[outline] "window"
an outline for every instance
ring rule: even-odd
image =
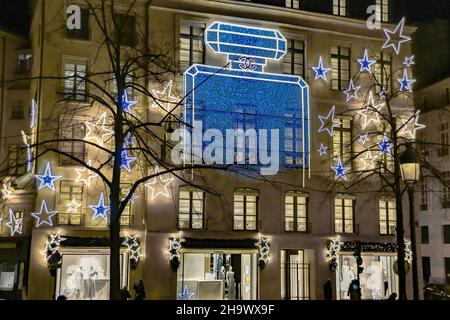
[[[233,221],[234,230],[250,230],[252,231],[257,230],[258,192],[253,190],[244,189],[235,191],[234,196],[234,223]]]
[[[308,197],[304,194],[296,192],[287,192],[285,199],[285,231],[289,231],[308,232]]]
[[[0,291],[10,291],[14,290],[14,287],[16,283],[16,281],[18,270],[18,266],[16,262],[14,261],[0,261]]]
[[[429,227],[427,226],[421,226],[421,243],[424,244],[429,244]]]
[[[180,229],[204,229],[204,199],[205,195],[204,191],[195,188],[185,187],[181,187],[179,197],[179,206],[178,225]]]
[[[253,164],[257,164],[257,137],[256,133],[257,125],[257,117],[256,112],[250,107],[245,110],[239,108],[236,112],[236,129],[243,130],[245,136],[240,136],[236,137],[236,148],[235,159],[236,163],[246,164],[244,163]]]
[[[379,204],[379,233],[382,235],[394,235],[396,232],[396,205],[395,200],[391,199],[380,199]]]
[[[59,200],[59,204],[58,225],[82,225],[84,221],[83,220],[83,192],[84,187],[83,183],[74,182],[68,181],[61,181],[60,190]]]
[[[352,155],[352,128],[353,122],[351,118],[345,117],[338,117],[335,119],[336,123],[333,129],[333,154],[335,158],[340,157],[344,165],[348,165],[351,159]],[[340,125],[337,125],[338,121]]]
[[[87,66],[87,62],[75,61],[65,61],[64,66],[64,95],[66,99],[86,101],[86,84]]]
[[[304,52],[305,46],[304,41],[296,39],[287,39],[287,52],[284,58],[283,63],[284,69],[284,73],[298,75],[304,78],[305,72],[305,56]]]
[[[448,122],[445,122],[440,124],[440,148],[438,152],[438,156],[440,157],[449,155],[448,154],[449,134],[449,126]]]
[[[297,167],[303,166],[303,144],[302,119],[300,115],[293,113],[291,114],[285,114],[284,141],[285,166]]]
[[[81,8],[80,10],[81,16],[81,28],[79,29],[68,29],[66,25],[66,37],[70,39],[89,40],[90,38],[90,24],[89,13],[89,9],[85,8]],[[69,17],[70,13],[66,16]]]
[[[389,0],[376,0],[376,5],[378,5],[381,10],[381,21],[384,22],[389,22]]]
[[[450,225],[444,225],[443,228],[444,243],[446,244],[450,244]]]
[[[431,270],[430,257],[422,257],[422,262],[423,280],[425,282],[429,282],[429,279],[431,275]]]
[[[354,212],[354,198],[339,196],[335,198],[335,233],[355,233]]]
[[[441,198],[442,204],[442,208],[450,208],[450,172],[446,171],[448,172],[442,172],[442,177],[444,181],[440,184],[442,184],[442,200]]]
[[[374,70],[374,74],[375,78],[378,83],[376,87],[377,93],[380,93],[382,88],[387,92],[391,92],[392,86],[391,78],[392,72],[392,54],[381,51],[376,62]]]
[[[444,258],[445,270],[445,274],[447,281],[447,283],[450,279],[450,258],[446,257]]]
[[[346,0],[333,0],[333,14],[336,15],[342,16],[346,16]]]
[[[9,169],[9,173],[12,175],[20,176],[26,173],[26,167],[27,161],[26,148],[22,145],[9,145],[8,165]]]
[[[64,139],[66,141],[61,141],[58,149],[68,155],[72,156],[76,158],[84,161],[85,157],[85,144],[83,140],[86,134],[84,122],[80,119],[76,119],[71,117],[62,117],[60,124],[60,139]],[[64,155],[60,155],[60,164],[64,165],[79,164],[74,160]],[[81,141],[74,141],[79,140]]]
[[[285,0],[285,6],[289,8],[298,9],[300,9],[300,0]]]
[[[133,72],[129,72],[125,77],[125,86],[129,85],[128,86],[126,90],[127,90],[128,97],[129,99],[133,99],[134,95],[134,91],[132,86],[135,80],[134,79],[134,74]],[[111,92],[113,95],[113,96],[117,98],[118,97],[117,82],[115,78],[114,78],[112,82]]]
[[[423,177],[421,180],[421,184],[420,199],[420,209],[423,210],[427,210],[428,196],[428,192],[427,179]]]
[[[133,47],[136,45],[136,20],[134,16],[123,14],[114,14],[114,23],[115,23],[114,27],[115,31],[114,33],[115,37],[115,41],[122,46]]]
[[[25,112],[24,101],[22,100],[14,100],[12,106],[12,108],[11,119],[16,120],[25,118]]]
[[[182,73],[188,69],[191,65],[197,63],[201,64],[204,63],[205,47],[203,38],[203,34],[205,29],[205,25],[197,23],[181,22],[180,29],[180,50],[179,54],[180,72]]]
[[[132,201],[129,201],[127,205],[124,209],[120,218],[120,222],[121,226],[132,227],[133,225],[134,219],[132,207]],[[131,187],[131,184],[127,183],[123,183],[122,185],[121,183],[121,201],[122,199],[123,201],[130,191]]]
[[[32,68],[32,55],[28,53],[20,53],[22,54],[18,54],[18,58],[17,63],[18,63],[17,68],[17,72],[20,73],[30,73]]]
[[[348,88],[350,79],[350,48],[346,47],[337,46],[333,46],[331,49],[332,76],[332,82],[331,80],[332,89],[341,91]]]

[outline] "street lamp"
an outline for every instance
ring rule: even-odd
[[[413,148],[411,143],[406,143],[406,150],[400,155],[399,159],[402,178],[407,185],[410,213],[410,234],[411,240],[412,262],[413,291],[413,296],[414,300],[419,300],[418,275],[417,267],[416,240],[416,235],[414,207],[414,184],[419,180],[420,172],[420,158],[417,152]]]

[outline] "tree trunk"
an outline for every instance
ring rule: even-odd
[[[121,277],[120,272],[120,250],[121,246],[120,235],[120,220],[118,217],[118,208],[112,208],[115,206],[111,205],[110,235],[110,300],[120,300],[120,290],[121,285],[120,281]]]

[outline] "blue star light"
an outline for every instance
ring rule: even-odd
[[[383,136],[383,137],[382,141],[378,144],[378,146],[380,150],[381,154],[386,154],[391,155],[391,151],[390,150],[393,146],[393,144],[389,142],[386,132],[385,132]]]
[[[36,224],[36,228],[39,228],[41,225],[46,224],[52,228],[53,224],[52,217],[56,215],[59,211],[49,211],[47,207],[47,203],[44,199],[41,204],[41,207],[39,212],[34,213],[30,214],[36,219],[37,219]]]
[[[343,93],[346,94],[346,102],[348,102],[351,100],[356,99],[358,98],[357,93],[360,89],[362,87],[360,86],[355,87],[353,82],[354,81],[350,80],[348,89],[344,90]]]
[[[371,70],[371,66],[377,61],[373,60],[369,60],[368,55],[368,51],[366,48],[364,51],[363,59],[357,59],[361,66],[360,72],[367,71],[370,73],[372,72]]]
[[[414,79],[409,79],[407,70],[406,67],[403,71],[403,75],[402,79],[397,79],[400,85],[400,91],[412,91],[412,86],[410,86],[416,82],[416,80]]]
[[[131,165],[132,163],[137,160],[137,157],[129,157],[126,150],[123,150],[121,153],[121,168],[127,170],[130,174],[132,170],[131,167]]]
[[[38,190],[40,190],[44,188],[47,188],[53,191],[56,191],[55,182],[55,181],[60,179],[63,177],[61,176],[53,176],[52,174],[50,162],[47,162],[46,167],[46,168],[43,175],[35,175],[35,178],[39,180],[40,181],[40,185],[38,186]]]
[[[94,212],[94,214],[92,218],[92,221],[100,217],[104,220],[106,221],[108,220],[108,216],[107,211],[111,210],[109,206],[105,206],[104,195],[103,191],[100,195],[99,200],[97,205],[89,205],[89,206]]]
[[[413,55],[409,57],[405,57],[405,59],[403,63],[406,67],[407,68],[411,67],[411,65],[415,65],[415,55]]]
[[[335,178],[336,180],[340,179],[347,180],[346,174],[349,169],[343,166],[340,156],[337,161],[337,162],[336,166],[332,166],[331,168],[332,168],[336,175]]]
[[[136,139],[133,134],[129,132],[125,137],[124,140],[125,146],[131,146],[135,144],[136,140]]]
[[[319,133],[325,131],[331,136],[333,136],[334,118],[335,110],[335,106],[333,106],[326,117],[319,115],[319,119],[321,123],[321,125],[318,131]]]
[[[178,292],[178,297],[182,300],[191,300],[194,294],[193,292],[189,292],[187,285],[185,285],[183,291],[179,293]]]
[[[328,147],[326,146],[322,143],[321,143],[319,148],[318,151],[320,156],[323,156],[327,154],[327,151]]]
[[[385,28],[383,30],[385,34],[386,38],[386,41],[382,47],[384,49],[390,47],[392,47],[396,54],[398,55],[400,51],[401,47],[401,43],[407,42],[411,40],[411,37],[407,36],[403,34],[403,30],[405,22],[405,17],[403,17],[399,23],[394,30],[394,31],[389,30]]]
[[[326,73],[330,71],[332,69],[330,68],[325,68],[323,65],[322,57],[320,55],[318,65],[319,66],[315,67],[313,65],[312,69],[314,70],[315,74],[315,80],[319,79],[317,78],[321,78],[326,81],[327,81]]]
[[[122,106],[123,111],[129,113],[131,113],[131,107],[135,106],[138,102],[137,101],[129,100],[127,90],[124,90],[124,93],[122,94],[122,98],[120,102]]]
[[[362,144],[362,145],[366,145],[364,144],[369,141],[369,138],[367,133],[365,134],[361,134],[359,138],[358,137],[358,142]]]

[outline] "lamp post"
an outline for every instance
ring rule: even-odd
[[[420,158],[417,152],[413,148],[411,143],[406,143],[406,149],[399,157],[402,179],[406,183],[408,192],[410,215],[410,234],[411,240],[412,262],[413,293],[414,300],[419,300],[418,274],[417,265],[416,235],[416,226],[414,210],[414,184],[419,180],[420,172]]]

